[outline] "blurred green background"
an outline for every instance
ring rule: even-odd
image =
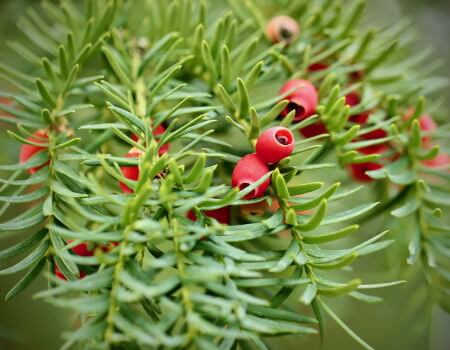
[[[425,287],[425,282],[419,265],[400,272],[400,267],[395,262],[406,254],[402,240],[388,251],[360,259],[354,270],[366,276],[367,282],[386,281],[402,278],[408,279],[408,284],[384,290],[376,294],[385,298],[385,303],[369,305],[347,298],[329,301],[335,310],[360,336],[377,349],[390,350],[412,349],[417,350],[450,350],[450,317],[437,307],[430,307],[431,297]],[[76,325],[76,317],[43,302],[32,300],[33,293],[46,287],[46,281],[42,278],[24,293],[7,303],[2,300],[18,276],[6,277],[2,276],[0,280],[0,350],[47,350],[58,349],[61,344],[60,333]],[[450,0],[368,0],[367,24],[373,26],[386,26],[397,22],[402,16],[407,15],[417,28],[418,36],[417,50],[423,50],[426,45],[435,49],[435,57],[444,60],[439,73],[450,78],[450,47],[447,42],[450,31]],[[30,0],[0,0],[0,61],[20,65],[15,56],[5,45],[6,41],[21,37],[16,23],[28,5],[38,3]],[[332,322],[328,322],[323,349],[359,349],[360,347]],[[321,349],[318,337],[297,338],[292,336],[281,339],[272,338],[268,342],[276,349]],[[18,153],[18,145],[10,141],[6,134],[4,125],[0,123],[0,163],[14,162]],[[0,250],[16,241],[17,237],[10,235],[0,240]],[[392,235],[409,229],[400,224],[393,231]],[[380,222],[365,228],[367,235],[372,235],[371,228],[380,226]],[[4,82],[0,80],[0,89],[5,89]]]

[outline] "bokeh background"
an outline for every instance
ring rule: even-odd
[[[361,337],[377,349],[388,350],[446,350],[450,349],[450,316],[435,306],[431,306],[431,296],[424,286],[425,282],[419,266],[403,269],[393,262],[405,254],[405,243],[399,239],[399,243],[387,251],[359,260],[356,269],[369,276],[368,282],[380,280],[388,281],[403,278],[408,279],[408,284],[384,290],[377,294],[385,298],[385,303],[369,305],[345,298],[330,302],[334,309]],[[42,278],[36,282],[27,291],[8,303],[2,300],[18,276],[6,277],[2,276],[0,280],[0,350],[49,350],[58,349],[61,344],[60,333],[74,326],[76,320],[74,316],[41,301],[32,300],[32,296],[37,291],[46,288],[46,281]],[[450,79],[450,47],[449,43],[450,25],[450,0],[369,0],[365,24],[377,27],[393,25],[405,15],[410,18],[417,30],[416,51],[431,46],[434,50],[434,58],[442,60],[442,64],[437,73]],[[24,0],[0,0],[0,62],[13,63],[16,67],[21,64],[5,44],[9,40],[20,39],[20,32],[17,28],[18,19],[24,14],[27,6],[35,6],[38,1]],[[321,347],[325,350],[338,349],[359,349],[359,346],[332,322],[328,322],[325,340]],[[302,338],[290,337],[281,339],[270,339],[269,343],[276,349],[306,349],[313,350],[321,348],[320,342],[313,337]],[[0,123],[0,163],[12,163],[17,158],[18,145],[10,141],[6,134],[4,125]],[[0,250],[17,240],[15,236],[2,234],[0,245]],[[392,236],[409,228],[400,223],[392,231]],[[366,226],[368,236],[376,232],[370,232],[371,227],[379,227],[380,222]],[[443,91],[446,98],[446,104],[450,107],[449,90]],[[0,78],[0,91],[8,88]]]

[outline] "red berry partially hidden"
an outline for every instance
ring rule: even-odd
[[[383,165],[375,162],[367,162],[365,163],[360,163],[350,164],[349,167],[352,177],[357,181],[366,182],[370,182],[374,180],[366,174],[367,171],[376,170],[383,168]],[[388,144],[384,143],[363,147],[357,150],[362,154],[367,155],[376,154],[380,154],[385,152],[389,150]],[[365,134],[361,136],[359,141],[364,140],[374,140],[383,138],[387,136],[387,132],[382,129],[377,129],[373,131]]]
[[[298,23],[292,18],[288,16],[276,16],[269,21],[266,26],[266,34],[268,38],[272,43],[276,43],[283,42],[287,44],[291,43],[299,36],[300,30]]]
[[[358,149],[361,153],[366,154],[375,154],[375,153],[379,154],[384,152],[387,151],[388,147],[386,143],[382,143],[374,145],[368,146]],[[381,129],[378,129],[362,135],[359,137],[363,140],[372,140],[381,139],[387,137],[387,133],[385,130]]]
[[[232,186],[238,188],[242,190],[259,180],[263,176],[269,172],[269,170],[267,166],[264,162],[260,160],[256,154],[250,154],[245,156],[239,160],[234,169],[232,175]],[[257,198],[263,196],[268,187],[270,183],[270,177],[261,184],[251,192],[244,197],[247,199]]]
[[[299,130],[302,135],[306,138],[310,138],[319,135],[323,134],[328,132],[328,131],[324,123],[320,121],[317,122],[302,128]]]
[[[366,174],[367,171],[377,170],[383,168],[383,165],[376,163],[372,162],[368,162],[366,163],[352,164],[348,167],[350,168],[352,177],[356,180],[362,182],[371,182],[375,179],[373,179]]]
[[[80,256],[93,256],[94,254],[94,249],[90,250],[88,246],[88,243],[81,243],[75,246],[76,247],[71,248],[72,252]],[[70,243],[73,241],[71,240],[67,241]]]
[[[289,91],[293,90],[285,99],[289,101],[289,103],[285,110],[282,111],[281,116],[284,117],[290,112],[294,109],[296,111],[294,121],[298,122],[314,114],[318,103],[318,94],[316,88],[309,81],[305,80],[291,80],[286,83],[280,90],[280,95],[287,93]]]
[[[355,92],[351,92],[345,96],[346,102],[346,104],[352,107],[357,105],[360,104],[361,100],[359,94]],[[350,121],[354,123],[361,124],[365,124],[368,120],[369,116],[369,112],[362,112],[362,113],[355,115],[351,115],[349,118]]]
[[[418,120],[419,120],[420,127],[422,131],[427,132],[431,132],[436,130],[437,128],[437,124],[436,124],[431,116],[427,114],[423,114]],[[429,147],[431,146],[431,136],[423,136],[422,139],[424,146]]]
[[[435,168],[445,168],[449,166],[450,164],[450,155],[446,153],[439,153],[436,157],[430,160],[425,160],[422,162],[426,167]]]
[[[260,135],[257,141],[256,146],[256,153],[259,159],[268,164],[276,163],[285,158],[289,156],[294,150],[295,144],[294,136],[290,130],[284,127],[274,127],[267,130]]]
[[[34,145],[27,144],[23,144],[20,148],[20,153],[19,157],[20,159],[20,163],[25,163],[36,154],[45,150],[48,147],[42,146],[42,147]],[[33,135],[27,138],[27,140],[36,143],[40,144],[44,144],[47,142],[48,138],[47,130],[41,129],[36,131]],[[49,163],[47,163],[40,166],[28,169],[28,172],[32,174],[34,173]]]
[[[282,111],[281,116],[285,118],[290,111],[295,110],[295,114],[294,121],[297,122],[301,121],[311,116],[315,113],[318,102],[318,94],[316,89],[308,80],[291,80],[284,85],[280,91],[280,94],[284,94],[293,89],[296,89],[284,98],[290,101],[286,108]],[[309,138],[327,132],[325,125],[320,121],[300,129],[300,133],[305,137]]]
[[[230,205],[225,207],[213,210],[207,210],[203,212],[206,216],[216,219],[219,223],[224,224],[229,224],[230,222],[231,213],[231,209]],[[187,215],[188,218],[193,221],[197,221],[197,217],[195,215],[193,211],[189,211]]]
[[[308,69],[309,72],[316,72],[324,70],[328,68],[329,66],[329,65],[325,63],[317,62],[318,63],[314,63],[309,66]]]
[[[137,181],[139,177],[139,167],[137,166],[122,166],[120,168],[124,177],[130,180],[132,180]],[[132,148],[125,156],[127,158],[139,158],[142,152],[140,150],[136,148]],[[133,193],[134,191],[124,183],[121,182],[119,183],[120,187],[124,193]]]
[[[357,70],[350,73],[349,76],[352,81],[359,81],[363,79],[364,77],[364,71],[362,70]]]
[[[156,136],[160,135],[164,133],[166,129],[165,128],[162,124],[159,124],[153,131],[153,135]],[[170,146],[169,144],[165,144],[161,146],[158,151],[158,154],[161,155],[169,151]],[[135,134],[132,134],[131,137],[135,142],[138,142],[139,140],[139,136]]]
[[[437,129],[437,125],[433,119],[429,114],[424,114],[418,118],[420,129],[424,132],[431,132]],[[431,142],[431,136],[427,135],[423,136],[422,137],[422,141],[423,145],[427,148],[432,147]],[[414,113],[414,109],[410,108],[406,113],[403,118],[404,120],[408,120],[412,117]]]
[[[66,278],[57,265],[55,263],[54,268],[54,272],[55,276],[62,280],[67,280]],[[86,275],[86,273],[84,271],[80,270],[79,277],[81,279],[85,277]]]

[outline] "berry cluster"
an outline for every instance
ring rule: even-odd
[[[138,166],[122,166],[121,169],[123,176],[127,179],[133,181],[138,181],[140,172]],[[143,152],[141,150],[135,147],[132,147],[125,156],[127,158],[139,158]],[[166,129],[162,124],[160,124],[152,130],[153,137],[159,136],[165,133]],[[160,156],[169,151],[170,145],[168,144],[164,144],[159,147],[158,152]],[[133,193],[133,190],[128,186],[122,182],[119,183],[121,190],[125,193]],[[140,142],[142,140],[137,134],[131,135],[131,139],[136,142]]]
[[[293,134],[288,128],[277,126],[264,131],[257,139],[254,153],[246,155],[239,160],[232,172],[231,183],[233,187],[243,190],[258,181],[283,159],[291,155],[295,146],[295,139]],[[279,91],[279,97],[289,102],[286,107],[280,114],[279,118],[286,118],[289,114],[295,123],[301,122],[316,114],[319,101],[319,95],[317,87],[311,81],[304,79],[294,79],[286,82]],[[380,169],[387,163],[396,160],[401,154],[387,141],[359,148],[358,153],[363,156],[379,154],[383,156],[377,161],[350,164],[347,169],[354,180],[364,182],[374,181],[366,172]],[[273,18],[267,25],[266,34],[271,42],[288,45],[295,41],[301,33],[298,23],[293,19],[287,16],[279,16]],[[26,139],[27,143],[22,145],[20,151],[20,162],[24,163],[37,154],[50,148],[49,129],[39,129]],[[221,224],[229,224],[231,216],[231,207],[227,206],[219,209],[198,212],[190,211],[186,214],[188,219],[196,221],[204,216],[215,219]],[[431,117],[426,114],[418,118],[421,130],[426,134],[422,137],[422,145],[425,150],[431,149],[433,145],[429,133],[434,131],[438,127]],[[305,139],[329,132],[323,121],[318,121],[298,129]],[[143,152],[141,147],[136,147],[146,142],[144,135],[131,134],[130,138],[135,144],[123,157],[133,159],[140,158]],[[359,135],[355,142],[384,139],[388,137],[387,131],[380,128]],[[140,174],[139,165],[125,165],[120,167],[123,177],[131,182],[138,181]],[[245,196],[245,200],[263,197],[270,184],[272,179],[268,178]],[[424,160],[423,164],[430,167],[441,167],[450,164],[450,158],[448,154],[440,154],[432,160]],[[363,126],[369,124],[371,110],[349,116],[349,122]],[[81,243],[71,249],[72,253],[81,256],[92,256],[97,246],[91,247],[86,243]],[[352,91],[345,96],[346,104],[352,108],[361,104],[362,98],[360,92]],[[166,130],[162,123],[153,127],[151,119],[148,119],[150,130],[158,142]],[[331,66],[327,63],[317,61],[308,67],[309,73],[315,73],[327,70]],[[119,186],[123,193],[129,194],[134,192],[129,183],[119,182]],[[158,145],[157,154],[161,156],[169,151],[170,145],[166,143]],[[359,71],[350,73],[349,79],[353,81],[362,79],[364,73]],[[28,169],[29,173],[33,174],[50,163]],[[62,279],[66,278],[55,263],[55,275]],[[411,110],[405,114],[404,121],[409,120],[415,111]],[[243,205],[242,210],[255,210],[255,204],[247,208]],[[86,275],[86,271],[80,271],[80,279]],[[112,247],[99,245],[103,251]],[[268,206],[265,201],[261,206]]]
[[[260,135],[256,143],[256,153],[249,154],[240,159],[233,170],[232,177],[232,186],[242,190],[256,182],[269,172],[269,166],[277,163],[281,160],[291,155],[295,146],[295,141],[294,136],[290,130],[284,127],[274,127],[267,130]],[[246,199],[250,199],[262,197],[270,184],[270,178],[266,180],[245,196]]]
[[[281,89],[279,94],[283,96],[290,102],[280,116],[285,118],[291,111],[295,111],[293,122],[301,122],[315,113],[318,102],[318,94],[316,88],[309,80],[289,80]],[[394,153],[390,156],[385,156],[377,161],[350,164],[348,168],[350,174],[355,181],[368,182],[374,181],[366,172],[383,168],[383,164],[398,159],[400,155],[389,142],[382,142],[374,145],[358,148],[358,153],[363,156]],[[295,20],[287,16],[279,16],[273,18],[266,27],[266,36],[274,43],[283,43],[287,45],[300,35],[300,27]],[[323,122],[319,121],[299,129],[300,133],[307,138],[313,137],[327,132],[326,126]],[[450,155],[441,152],[437,157],[430,160],[424,160],[423,165],[430,167],[446,167],[450,162]],[[370,132],[360,135],[356,142],[382,139],[387,137],[388,133],[383,129],[377,129]],[[423,133],[428,134],[436,129],[436,124],[430,116],[425,114],[418,119]],[[349,116],[349,121],[355,124],[364,125],[368,123],[370,115],[370,110]],[[358,92],[352,91],[345,96],[346,104],[350,107],[358,106],[361,102],[361,97]],[[322,62],[316,62],[307,67],[310,73],[320,72],[328,69],[330,64]],[[349,80],[356,81],[362,80],[365,72],[359,71],[349,73]],[[422,145],[426,151],[433,147],[429,136],[423,136]],[[409,110],[404,119],[409,119],[414,112]]]

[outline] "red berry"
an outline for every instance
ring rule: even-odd
[[[82,256],[93,256],[94,254],[94,249],[90,250],[88,246],[88,243],[79,243],[81,244],[74,246],[76,247],[71,248],[72,252],[73,252],[77,255]],[[73,241],[71,240],[67,241],[70,243]]]
[[[57,277],[62,280],[67,280],[66,278],[57,265],[55,263],[54,268],[54,273],[56,276]],[[81,279],[85,277],[86,275],[86,273],[84,271],[80,270],[79,273],[79,278]]]
[[[165,128],[162,124],[159,124],[153,131],[153,135],[158,136],[156,135],[160,135],[164,133],[166,129]],[[160,155],[161,155],[169,151],[170,144],[166,143],[159,148],[158,153]]]
[[[284,85],[280,91],[280,94],[284,94],[297,87],[298,88],[285,98],[289,101],[288,106],[282,111],[281,116],[284,117],[291,111],[295,109],[296,113],[294,119],[295,122],[299,122],[311,116],[315,113],[318,102],[318,94],[316,89],[308,80],[291,80]],[[300,129],[300,133],[305,137],[309,138],[327,132],[325,125],[320,121]]]
[[[156,136],[160,135],[164,133],[166,129],[165,128],[162,124],[159,124],[153,131],[153,135]],[[168,145],[170,144],[164,144],[159,148],[158,153],[160,155],[164,154],[164,153],[168,152],[170,146]],[[138,142],[139,140],[139,136],[135,134],[132,134],[131,137],[135,142]]]
[[[295,110],[296,114],[294,118],[294,121],[298,122],[314,114],[318,103],[318,94],[316,89],[309,81],[305,80],[291,80],[282,87],[280,91],[280,95],[284,94],[294,89],[296,89],[284,98],[289,101],[289,103],[285,110],[282,111],[281,116],[285,117],[290,111]]]
[[[120,168],[124,177],[130,180],[134,180],[134,181],[138,180],[139,176],[139,167],[137,166],[122,166]],[[127,158],[139,158],[142,152],[138,149],[137,148],[133,148],[124,156]],[[134,191],[125,184],[121,182],[119,183],[120,187],[124,193],[133,193]]]
[[[47,147],[43,147],[27,144],[22,144],[20,148],[20,153],[19,157],[20,159],[20,163],[25,163],[36,154],[47,149]],[[36,131],[33,135],[26,139],[30,141],[35,143],[39,143],[46,144],[48,137],[47,130],[42,129]],[[28,172],[32,174],[34,173],[49,163],[47,163],[40,166],[28,169]]]
[[[318,63],[314,63],[309,66],[308,69],[309,72],[315,72],[324,70],[328,68],[329,66],[328,64],[319,62]]]
[[[432,168],[444,168],[449,166],[450,164],[450,155],[446,153],[439,153],[434,159],[428,160],[424,160],[422,163],[426,166]]]
[[[324,123],[320,121],[302,128],[299,130],[302,135],[306,138],[308,138],[316,136],[322,134],[327,133],[327,129]]]
[[[419,120],[420,127],[422,131],[427,132],[431,132],[436,130],[437,128],[437,124],[436,124],[431,116],[427,114],[423,114],[418,120]],[[422,139],[423,144],[427,147],[431,147],[431,136],[423,136]]]
[[[437,129],[437,124],[436,124],[431,116],[427,114],[423,114],[419,119],[419,123],[422,131],[433,131]]]
[[[418,118],[420,129],[425,132],[431,132],[437,129],[437,125],[433,119],[429,114],[424,114]],[[429,136],[423,136],[422,139],[422,143],[423,143],[425,147],[431,147],[431,137]],[[412,116],[414,113],[414,109],[410,107],[406,113],[403,118],[405,120],[409,120]]]
[[[351,92],[345,96],[346,102],[346,104],[352,107],[357,105],[361,102],[359,94],[355,92]]]
[[[56,276],[57,277],[62,280],[66,280],[66,278],[60,270],[56,264],[54,266],[54,273]]]
[[[294,136],[290,130],[284,127],[274,127],[267,130],[260,135],[257,141],[256,146],[256,153],[260,160],[268,164],[276,163],[290,155],[294,149],[295,143]]]
[[[363,79],[364,75],[364,71],[360,70],[356,70],[358,71],[351,72],[349,75],[351,80],[355,81],[359,81]]]
[[[385,142],[380,144],[378,144],[361,148],[357,151],[359,151],[364,154],[373,154],[377,153],[379,154],[385,152],[388,148]],[[363,135],[361,135],[361,139],[364,140],[374,140],[383,138],[387,137],[387,133],[385,130],[381,129],[377,129],[375,130],[370,132]]]
[[[346,100],[346,104],[352,107],[357,105],[361,102],[359,94],[355,92],[351,92],[345,96]],[[366,123],[369,117],[369,113],[365,112],[355,115],[350,116],[349,120],[354,123],[362,124]]]
[[[374,180],[365,173],[368,171],[377,170],[382,168],[384,167],[380,164],[372,162],[366,162],[368,163],[351,164],[349,167],[352,176],[356,181],[365,182],[371,182]]]
[[[213,210],[207,210],[203,212],[206,216],[216,219],[219,223],[224,224],[230,224],[231,208],[229,205],[225,207]],[[189,211],[187,215],[188,218],[193,221],[197,221],[197,217],[195,215],[193,211]]]
[[[298,23],[292,18],[288,16],[276,16],[269,21],[266,26],[266,34],[268,38],[272,43],[276,43],[283,42],[287,44],[291,43],[299,36],[300,30]]]
[[[242,190],[257,181],[263,176],[269,172],[269,170],[267,166],[264,162],[260,160],[256,154],[249,154],[240,159],[236,165],[233,171],[232,176],[232,186],[237,187]],[[270,183],[270,177],[261,184],[251,192],[245,196],[246,199],[250,199],[259,197],[263,196]]]

